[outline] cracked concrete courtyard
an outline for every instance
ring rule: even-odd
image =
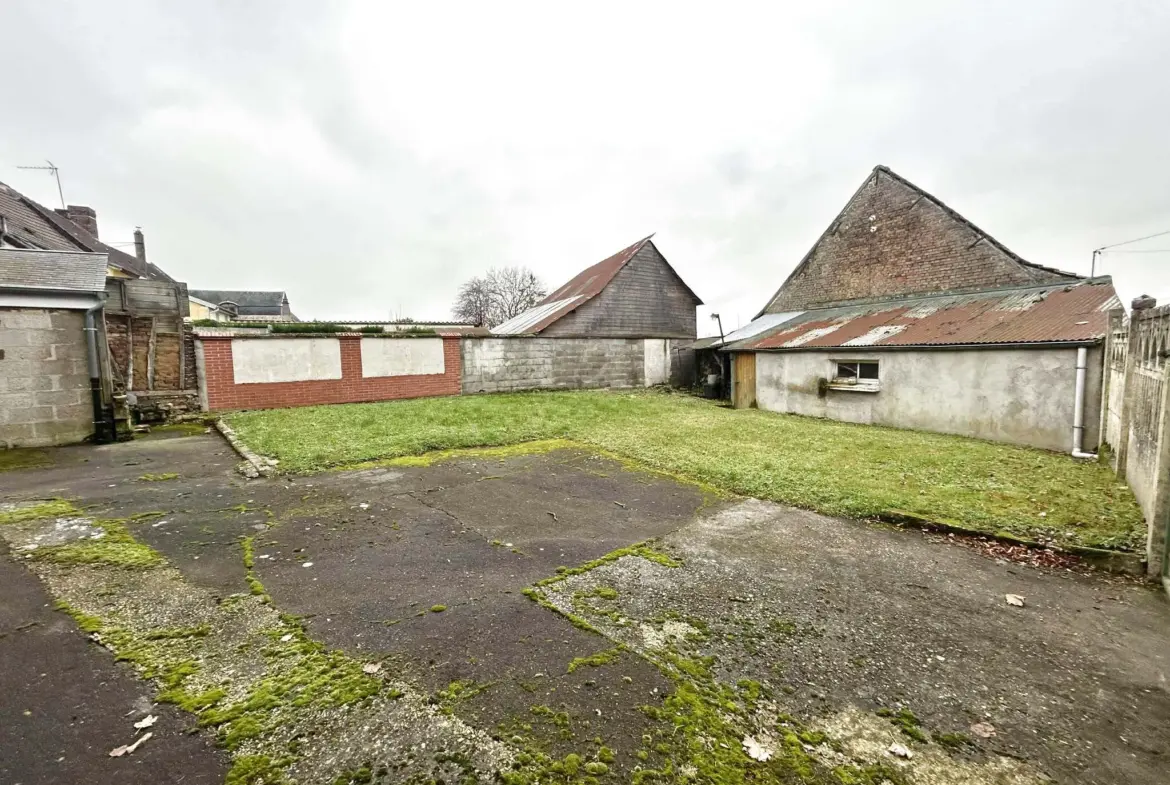
[[[0,563],[0,650],[5,664],[0,712],[0,781],[27,784],[89,781],[210,783],[513,782],[1155,783],[1164,781],[1170,745],[1170,610],[1159,593],[1131,580],[996,561],[935,536],[841,520],[679,482],[579,449],[469,451],[436,462],[246,481],[235,472],[236,455],[215,435],[54,450],[52,466],[0,473],[0,531],[10,553]],[[107,753],[137,736],[134,721],[156,715],[152,738],[121,758]],[[1006,605],[1005,593],[1024,596],[1023,608]]]

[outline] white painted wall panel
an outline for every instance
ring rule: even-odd
[[[404,338],[400,339],[378,338],[362,338],[361,343],[361,353],[363,373],[364,378],[412,375],[441,374],[445,372],[445,362],[442,338]]]
[[[278,339],[233,339],[232,345],[234,380],[236,384],[310,381],[315,380],[334,380],[342,378],[340,343],[337,338],[282,338]]]
[[[644,383],[647,387],[668,382],[670,369],[669,344],[668,339],[659,339],[649,338],[644,340]]]

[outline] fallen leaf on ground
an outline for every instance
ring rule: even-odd
[[[287,642],[291,641],[294,637],[292,633],[289,633],[284,635],[280,638],[280,642]]]
[[[112,750],[108,753],[110,757],[120,757],[124,755],[133,753],[139,746],[151,738],[153,734],[151,732],[147,732],[133,743],[129,745],[123,745]]]
[[[1007,604],[1017,607],[1024,607],[1025,604],[1023,596],[1012,594],[1006,594],[1005,597]]]
[[[382,666],[381,662],[365,663],[362,669],[364,673],[369,674],[376,674],[381,670]]]
[[[148,728],[154,725],[158,718],[154,715],[148,715],[141,720],[134,723],[134,727],[138,729],[143,729]]]
[[[996,729],[991,723],[975,723],[970,728],[971,732],[975,735],[981,738],[989,738],[996,735]]]
[[[745,736],[742,742],[744,749],[748,756],[754,760],[762,762],[769,760],[772,756],[772,752],[751,736]]]
[[[903,745],[895,742],[891,744],[887,751],[890,754],[901,758],[908,759],[913,758],[913,752]]]

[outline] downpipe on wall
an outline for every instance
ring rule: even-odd
[[[84,313],[84,328],[87,352],[87,368],[90,381],[91,401],[93,409],[94,442],[100,444],[114,441],[114,425],[112,416],[103,405],[97,339],[96,314],[104,308],[104,302],[100,302],[87,309]]]
[[[1084,408],[1087,371],[1087,357],[1088,351],[1086,347],[1077,347],[1076,365],[1073,434],[1073,445],[1071,454],[1074,458],[1085,459],[1097,459],[1097,453],[1083,452],[1084,429]]]

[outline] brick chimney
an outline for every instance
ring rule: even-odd
[[[91,207],[78,205],[69,205],[65,208],[60,208],[54,209],[57,213],[68,219],[96,238],[98,237],[98,228],[95,210]]]
[[[135,255],[139,262],[144,265],[146,264],[146,256],[144,235],[140,227],[136,227],[134,233],[134,237]]]

